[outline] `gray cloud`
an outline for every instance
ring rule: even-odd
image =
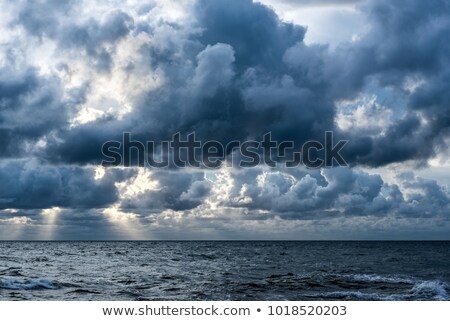
[[[0,68],[0,95],[1,99],[0,112],[0,130],[1,136],[0,155],[4,157],[9,157],[23,154],[27,148],[26,143],[33,144],[40,138],[52,131],[64,126],[67,119],[67,111],[63,106],[61,85],[59,79],[55,77],[48,77],[40,76],[35,68],[30,67],[22,69],[12,68],[7,66]]]
[[[134,27],[134,20],[126,13],[119,10],[110,11],[101,21],[91,19],[82,24],[67,24],[63,26],[57,35],[57,39],[61,50],[76,50],[83,49],[88,56],[92,57],[94,67],[101,72],[109,72],[112,67],[112,61],[111,54],[114,48],[107,48],[107,45],[113,45],[119,40],[127,36]]]
[[[162,42],[142,46],[143,53],[150,56],[151,69],[161,70],[168,81],[161,87],[136,98],[133,112],[119,121],[99,119],[97,124],[88,124],[62,132],[63,143],[50,144],[48,155],[60,154],[67,161],[90,162],[98,160],[101,143],[107,136],[116,140],[122,130],[133,131],[138,138],[166,139],[176,131],[188,132],[195,131],[200,139],[216,139],[225,142],[246,137],[257,137],[270,130],[277,140],[296,140],[299,145],[308,139],[322,137],[325,130],[335,130],[343,138],[350,139],[345,155],[350,163],[377,166],[409,160],[422,162],[435,155],[437,146],[443,149],[442,138],[448,136],[445,112],[448,101],[445,89],[448,61],[445,27],[449,22],[443,14],[445,7],[440,10],[425,5],[412,7],[413,15],[420,15],[420,19],[410,20],[401,8],[407,4],[367,3],[362,7],[372,22],[372,29],[357,42],[344,44],[331,53],[326,46],[315,45],[307,46],[302,41],[305,30],[301,27],[281,22],[271,10],[259,4],[253,4],[249,1],[227,2],[216,1],[199,7],[197,21],[203,32],[191,34],[177,26],[167,25],[164,30],[171,29],[176,36],[157,39]],[[397,98],[386,107],[399,115],[381,136],[366,135],[358,136],[335,127],[335,100],[352,99],[357,95],[378,93],[370,87],[375,83],[378,88],[395,88],[390,94]],[[102,127],[99,139],[91,138],[91,152],[79,153],[78,149],[73,150],[74,155],[63,145],[76,146],[79,138],[91,131],[89,127]],[[110,38],[116,40],[127,33],[126,14],[116,13],[112,19],[119,27]],[[404,90],[404,83],[413,78],[424,79],[425,84],[418,86],[412,94]],[[87,43],[102,43],[103,36],[89,36]],[[400,100],[406,101],[406,108],[403,112],[394,104]],[[240,15],[242,19],[231,19],[231,15]],[[68,44],[77,42],[68,37]],[[412,28],[402,28],[409,23]],[[159,30],[152,30],[154,36]]]
[[[42,164],[35,160],[27,161],[19,160],[21,161],[11,160],[0,163],[0,179],[2,183],[0,190],[0,208],[5,209],[9,208],[18,209],[43,209],[53,207],[84,208],[102,208],[107,207],[113,203],[118,199],[118,192],[115,183],[125,179],[124,174],[119,171],[110,171],[101,179],[95,181],[95,174],[93,168],[86,168],[66,166],[50,166]]]
[[[341,92],[346,94],[363,89],[362,85],[370,79],[374,79],[382,86],[394,88],[394,93],[406,101],[406,112],[402,117],[388,128],[385,135],[377,138],[366,138],[372,141],[373,149],[369,152],[365,151],[359,161],[375,166],[404,161],[410,159],[425,160],[435,155],[438,148],[447,148],[442,144],[441,139],[448,136],[448,109],[449,101],[447,95],[440,89],[446,86],[449,67],[449,51],[447,30],[450,23],[448,16],[449,8],[445,1],[439,1],[432,5],[414,1],[386,2],[375,1],[366,3],[362,6],[372,23],[372,30],[354,45],[343,46],[339,65],[349,69],[338,78],[337,82],[344,85]],[[404,83],[411,79],[419,79],[423,82],[418,84],[413,93],[405,92]],[[395,105],[389,108],[397,109]],[[429,91],[433,91],[432,97]]]
[[[400,175],[400,185],[385,183],[379,175],[371,174],[346,168],[334,168],[321,171],[299,171],[296,176],[292,176],[292,171],[288,172],[277,171],[267,172],[260,170],[237,171],[233,173],[233,187],[227,199],[220,205],[253,210],[262,210],[269,214],[264,217],[270,218],[276,215],[288,219],[299,219],[303,220],[325,218],[351,216],[367,216],[384,217],[389,215],[411,217],[428,217],[433,216],[448,217],[449,203],[449,191],[432,180],[415,177],[411,172]]]
[[[60,122],[58,140],[49,139],[47,158],[80,163],[98,162],[100,146],[106,138],[117,139],[123,130],[133,131],[138,138],[166,139],[176,131],[189,132],[195,130],[200,139],[214,138],[225,142],[246,137],[257,137],[270,130],[275,138],[294,140],[300,144],[308,139],[320,137],[325,130],[340,131],[343,138],[350,139],[346,156],[351,163],[378,166],[409,160],[425,161],[435,155],[436,149],[445,147],[442,138],[448,136],[447,91],[449,56],[447,7],[444,1],[431,5],[406,0],[393,4],[389,2],[364,2],[361,7],[371,23],[372,29],[355,43],[342,44],[331,53],[326,46],[306,45],[302,42],[306,30],[302,27],[280,21],[273,11],[263,5],[249,1],[219,1],[200,3],[194,8],[195,24],[201,31],[191,31],[192,26],[179,26],[163,22],[160,28],[138,29],[137,34],[146,33],[156,40],[142,45],[137,55],[148,55],[149,72],[160,70],[167,81],[160,87],[135,98],[133,111],[121,119],[99,119],[95,122],[69,129]],[[56,17],[58,13],[67,17],[78,9],[71,3],[57,4],[50,2],[21,7],[26,19],[19,17],[16,23],[23,25],[29,33],[40,37],[44,34],[57,42],[59,50],[82,50],[93,59],[91,63],[99,72],[110,71],[114,62],[111,55],[117,42],[129,36],[135,25],[133,16],[120,9],[111,10],[99,19],[87,19],[83,22],[62,21]],[[406,102],[406,108],[386,130],[383,135],[356,136],[335,127],[335,101],[342,99],[351,99],[362,93],[372,94],[370,87],[374,83],[380,88],[389,87],[395,89],[390,94]],[[47,12],[41,19],[58,22],[48,32],[40,22],[27,17]],[[422,79],[412,94],[404,89],[404,83],[413,78]],[[25,91],[26,82],[35,80],[25,73],[17,81]],[[91,141],[82,151],[77,147],[80,141]],[[57,93],[54,89],[47,99],[58,100]],[[101,128],[98,137],[92,134],[92,128]],[[17,89],[7,88],[9,94],[18,94]],[[58,114],[64,117],[66,108],[61,107]],[[399,108],[394,104],[386,107],[395,110]],[[37,24],[31,27],[27,23]]]

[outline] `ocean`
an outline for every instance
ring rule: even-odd
[[[450,242],[305,241],[149,241],[145,242],[0,242],[0,300],[450,300]]]

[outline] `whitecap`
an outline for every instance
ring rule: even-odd
[[[418,297],[427,299],[440,300],[449,300],[449,295],[446,290],[446,286],[445,283],[438,281],[423,281],[414,285],[413,289],[411,290],[411,294]]]
[[[348,278],[358,281],[370,282],[375,283],[381,282],[386,283],[400,283],[413,284],[417,281],[412,278],[410,278],[399,276],[394,275],[390,276],[386,276],[370,274],[350,274],[352,275],[348,275]]]

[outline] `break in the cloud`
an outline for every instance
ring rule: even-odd
[[[416,177],[414,168],[422,168],[447,155],[450,123],[450,44],[450,9],[446,1],[427,3],[419,1],[319,1],[276,1],[260,3],[248,0],[186,1],[175,2],[165,1],[46,1],[5,2],[1,4],[0,73],[0,238],[283,238],[440,238],[449,231],[449,191],[436,180]],[[219,169],[215,171],[99,168],[102,144],[109,140],[120,140],[124,131],[131,132],[135,140],[165,140],[178,131],[184,134],[195,131],[197,138],[224,142],[257,138],[270,130],[275,140],[292,140],[299,144],[309,139],[322,139],[324,132],[331,130],[349,142],[344,151],[350,168],[272,170],[264,167],[242,170]],[[338,14],[358,16],[356,20],[332,18],[334,22],[312,41],[307,37],[315,28],[299,21],[285,22],[267,3],[283,17],[283,5],[301,10],[348,10]]]

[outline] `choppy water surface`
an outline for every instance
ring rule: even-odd
[[[450,242],[203,242],[0,242],[0,300],[6,300],[449,300],[450,287]]]

